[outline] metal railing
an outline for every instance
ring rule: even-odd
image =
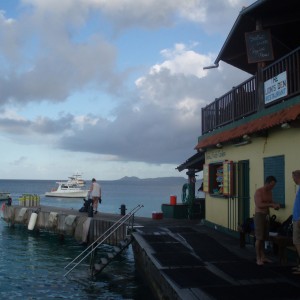
[[[68,269],[72,264],[74,264],[64,275],[65,277],[73,270],[85,259],[90,255],[93,255],[95,250],[105,242],[115,231],[125,223],[131,219],[131,228],[133,228],[134,214],[143,207],[143,205],[139,205],[134,208],[127,214],[122,217],[107,230],[96,240],[90,245],[81,253],[68,264],[64,269]]]

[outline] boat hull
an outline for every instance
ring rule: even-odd
[[[11,197],[10,193],[2,192],[0,192],[0,201],[5,201],[7,200]]]
[[[58,186],[50,191],[45,193],[45,196],[48,197],[70,198],[87,198],[89,191],[89,190],[82,188],[84,187],[83,182],[84,182],[80,175],[78,174],[74,174],[73,176],[69,177],[69,181],[57,181],[56,183]]]
[[[88,195],[88,190],[84,190],[80,191],[76,191],[70,192],[71,191],[66,192],[58,191],[46,192],[45,195],[47,197],[51,197],[68,198],[86,198]]]

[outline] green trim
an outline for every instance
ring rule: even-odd
[[[253,114],[249,116],[239,120],[231,122],[231,123],[222,127],[215,129],[211,132],[205,134],[198,137],[198,143],[202,140],[215,135],[229,130],[248,123],[250,122],[271,114],[278,112],[282,110],[293,106],[300,103],[300,95],[297,96],[292,98],[288,100],[272,106],[264,109]]]
[[[240,198],[239,197],[239,201],[241,204],[242,214],[239,219],[240,222],[244,222],[246,219],[250,217],[250,173],[249,160],[240,160],[242,161],[238,161],[238,194]]]

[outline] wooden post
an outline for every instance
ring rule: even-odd
[[[263,73],[263,69],[265,66],[265,62],[258,62],[257,65],[257,89],[258,105],[258,109],[259,111],[263,110],[265,106],[264,99],[264,88]],[[257,19],[259,20],[256,20],[256,30],[262,30],[262,23],[261,19]]]

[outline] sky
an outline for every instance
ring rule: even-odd
[[[256,2],[248,0],[44,0],[0,0],[0,9],[0,179],[64,179],[76,172],[82,173],[85,179],[115,180],[127,176],[146,178],[173,176],[186,176],[185,171],[180,172],[175,168],[196,153],[194,148],[201,133],[201,108],[205,106],[251,76],[221,61],[219,68],[207,70],[202,69],[213,64],[242,8]]]

